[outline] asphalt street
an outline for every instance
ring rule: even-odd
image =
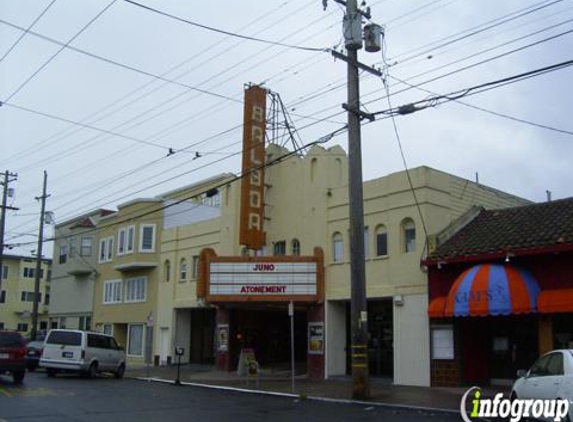
[[[223,391],[188,386],[176,387],[171,385],[130,379],[117,380],[110,377],[99,377],[95,379],[86,379],[73,375],[59,375],[56,379],[48,378],[44,372],[27,373],[23,386],[15,386],[9,377],[0,377],[0,421],[53,422],[60,421],[105,422],[122,421],[153,422],[198,421],[221,422],[263,421],[268,422],[295,421],[299,422],[316,421],[385,421],[392,422],[421,421],[442,422],[461,421],[460,417],[453,414],[350,404],[329,403],[307,400]]]

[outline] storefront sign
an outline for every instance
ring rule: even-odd
[[[266,116],[266,91],[258,86],[251,86],[245,92],[243,143],[242,165],[241,194],[239,240],[240,244],[250,249],[260,249],[266,244],[266,234],[263,229],[264,217],[264,178],[265,148]]]
[[[228,351],[229,339],[229,325],[227,324],[219,324],[217,327],[217,351],[222,352],[226,352]]]
[[[260,295],[264,296],[317,295],[317,264],[312,262],[242,263],[228,263],[216,262],[210,264],[210,274],[209,295],[226,295],[239,296]]]
[[[324,352],[324,326],[323,322],[312,322],[308,324],[308,354],[322,355]]]

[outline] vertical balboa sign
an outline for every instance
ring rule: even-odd
[[[260,249],[266,244],[266,234],[263,227],[264,219],[264,173],[265,151],[266,113],[266,90],[258,86],[250,86],[245,90],[242,171],[240,220],[239,243],[250,249]]]

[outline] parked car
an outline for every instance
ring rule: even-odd
[[[24,379],[26,371],[26,361],[27,350],[25,340],[19,333],[11,331],[0,330],[0,374],[11,374],[15,383],[21,383]]]
[[[573,349],[556,350],[546,354],[536,361],[529,370],[522,370],[518,371],[517,376],[519,377],[513,386],[511,394],[511,399],[565,399],[570,401],[569,412],[567,422],[573,421]]]
[[[38,368],[40,359],[42,355],[44,346],[44,341],[32,341],[27,344],[27,370],[33,371]]]
[[[43,353],[40,362],[40,367],[46,368],[48,376],[54,376],[59,372],[75,372],[93,378],[100,372],[109,372],[114,374],[116,378],[123,378],[126,366],[124,349],[120,347],[112,336],[99,333],[62,329],[54,329],[49,332],[45,341]]]

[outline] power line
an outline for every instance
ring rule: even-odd
[[[164,16],[197,27],[214,32],[234,37],[257,42],[298,50],[315,52],[326,51],[326,48],[321,48],[307,47],[283,43],[249,36],[224,30],[206,25],[193,21],[162,11],[132,0],[122,0],[125,2],[138,7]]]
[[[57,0],[52,0],[43,10],[36,18],[24,31],[11,46],[4,54],[0,59],[1,63],[13,50],[33,27],[40,20],[56,1]]]
[[[104,13],[118,0],[113,0],[84,26],[71,38],[46,61],[31,75],[11,94],[6,98],[5,102],[9,101],[16,95],[33,79],[53,60],[72,42],[77,38],[87,29]],[[32,30],[28,32],[32,35]]]
[[[499,117],[514,121],[536,127],[560,133],[569,135],[573,135],[573,131],[570,131],[543,124],[520,118],[503,113],[498,112],[482,107],[472,104],[456,99],[455,102],[466,107],[474,109]],[[388,75],[388,77],[397,81],[435,96],[441,96],[442,94],[437,93],[399,79],[395,77]]]

